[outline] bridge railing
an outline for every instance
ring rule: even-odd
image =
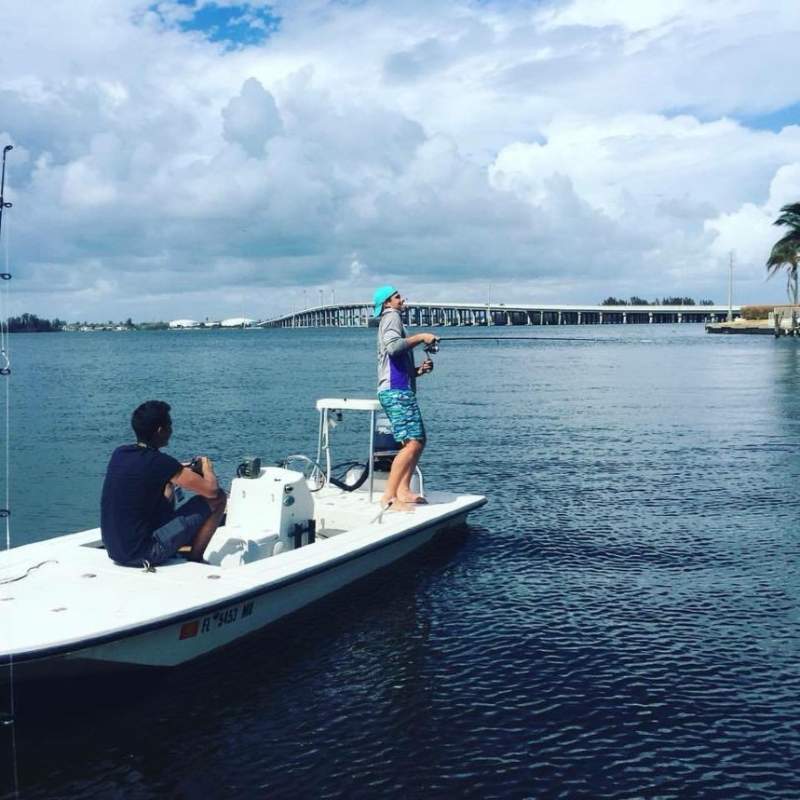
[[[513,305],[500,304],[484,305],[474,304],[413,302],[408,305],[403,317],[408,326],[531,326],[621,324],[670,324],[719,322],[728,319],[729,310],[728,306],[635,306]],[[372,303],[347,303],[310,308],[277,317],[261,324],[266,327],[298,328],[313,327],[363,327],[374,323]],[[741,308],[735,305],[732,309],[733,319],[741,316]]]

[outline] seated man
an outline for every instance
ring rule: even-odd
[[[226,500],[225,492],[219,488],[211,461],[205,456],[201,458],[202,476],[159,449],[168,444],[172,431],[169,404],[153,399],[142,404],[133,413],[131,421],[138,443],[119,446],[112,454],[107,470],[102,492],[101,509],[101,530],[103,542],[111,559],[123,566],[154,566],[163,563],[175,555],[180,547],[191,544],[190,560],[201,561],[206,547],[217,528],[224,512]],[[175,511],[172,502],[173,484],[198,494]]]

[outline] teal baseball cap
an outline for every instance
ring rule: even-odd
[[[376,317],[381,315],[383,304],[394,294],[399,291],[393,285],[384,285],[375,290],[373,295],[374,309],[374,316]]]

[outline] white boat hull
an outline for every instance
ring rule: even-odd
[[[83,650],[70,657],[96,661],[108,661],[140,665],[172,667],[206,654],[265,627],[407,555],[429,542],[433,537],[447,528],[455,527],[464,522],[462,517],[418,532],[347,561],[329,566],[315,574],[220,607],[201,616],[149,632]],[[197,633],[189,635],[197,624]]]
[[[195,606],[172,615],[86,636],[76,642],[54,642],[53,646],[0,655],[0,670],[7,670],[9,659],[13,659],[16,680],[47,678],[129,667],[174,667],[212,652],[261,629],[390,564],[429,542],[439,533],[462,525],[469,511],[485,503],[485,497],[466,496],[434,513],[428,510],[419,514],[391,514],[390,527],[396,529],[370,539],[362,535],[347,547],[346,534],[266,561],[284,560],[287,565],[294,556],[298,565],[261,581],[257,577],[250,586],[232,570],[218,574],[223,578],[233,575],[236,590],[217,596],[212,602]],[[111,566],[123,580],[142,571]],[[189,563],[167,568],[173,570],[203,567]],[[82,578],[95,578],[95,574],[83,573]],[[218,587],[223,580],[204,585]]]

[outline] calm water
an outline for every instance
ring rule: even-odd
[[[20,699],[18,759],[22,797],[202,797],[747,798],[800,796],[800,600],[798,524],[800,461],[800,344],[768,337],[710,337],[694,325],[498,331],[600,337],[600,342],[444,342],[432,377],[421,382],[420,393],[431,439],[423,461],[429,484],[481,492],[491,499],[466,531],[236,647],[149,683],[98,684],[71,697],[39,695]],[[374,332],[312,330],[14,336],[13,346],[12,473],[13,537],[17,544],[94,526],[105,462],[113,446],[129,439],[128,414],[140,401],[157,396],[172,403],[176,432],[169,450],[180,458],[207,451],[228,480],[243,455],[260,454],[269,461],[315,446],[317,396],[371,395],[374,381]],[[0,730],[0,793],[8,787],[8,734]],[[452,336],[486,331],[441,331]]]

